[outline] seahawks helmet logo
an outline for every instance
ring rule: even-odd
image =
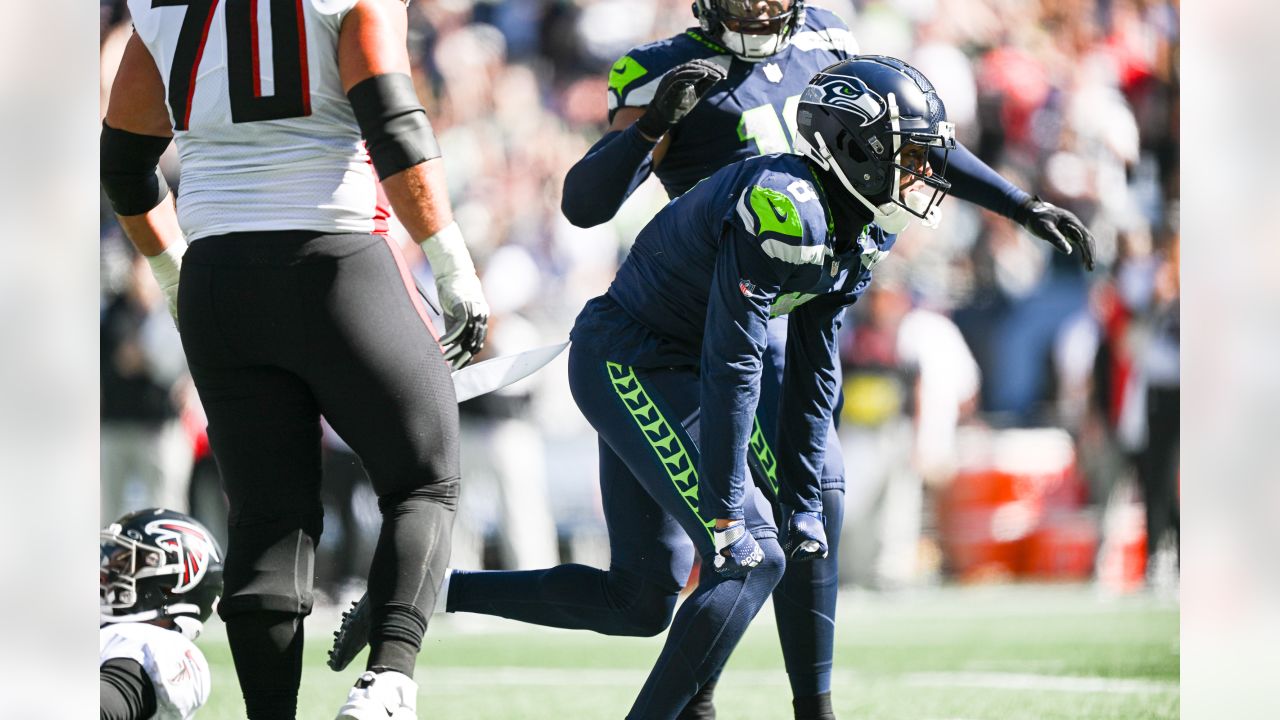
[[[862,118],[861,126],[866,126],[877,120],[885,114],[887,105],[879,95],[869,89],[863,81],[856,77],[834,76],[825,76],[806,88],[801,101],[819,104],[851,111]]]

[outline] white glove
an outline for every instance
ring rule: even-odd
[[[458,225],[454,222],[419,243],[431,265],[446,323],[446,334],[439,339],[445,352],[444,357],[454,370],[464,367],[482,348],[485,340],[490,309],[483,296],[480,282]]]
[[[182,258],[188,246],[184,240],[180,238],[167,246],[159,255],[145,256],[152,273],[165,296],[169,312],[176,326],[178,319],[178,291]]]

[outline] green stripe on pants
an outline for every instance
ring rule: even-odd
[[[665,418],[639,381],[631,367],[612,362],[606,361],[609,377],[615,391],[649,443],[680,496],[711,536],[715,520],[703,518],[699,512],[698,477],[695,464],[672,426]]]

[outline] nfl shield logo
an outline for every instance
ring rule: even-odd
[[[771,62],[764,66],[763,70],[766,78],[773,83],[780,83],[783,77],[783,73],[780,67],[775,63]]]

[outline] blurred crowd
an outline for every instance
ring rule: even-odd
[[[1176,557],[1178,405],[1179,6],[1173,0],[813,0],[845,18],[864,52],[898,56],[918,66],[938,88],[963,143],[1017,184],[1080,215],[1098,239],[1099,268],[1090,274],[1008,221],[953,199],[942,204],[946,219],[939,230],[909,229],[883,264],[868,296],[848,313],[842,347],[846,379],[841,431],[848,465],[850,550],[841,566],[847,580],[878,588],[909,586],[959,572],[941,536],[940,506],[977,444],[1023,428],[1049,428],[1069,439],[1065,455],[1049,453],[1079,483],[1078,503],[1103,529],[1105,510],[1117,503],[1142,504],[1151,556]],[[564,173],[605,130],[607,69],[630,47],[695,25],[687,0],[417,0],[408,6],[416,82],[445,154],[452,202],[494,311],[486,357],[563,340],[583,303],[604,290],[637,231],[667,199],[653,178],[641,187],[612,222],[587,230],[572,227],[558,210]],[[563,560],[602,564],[608,559],[596,497],[595,438],[568,395],[562,359],[528,381],[462,405],[464,490],[453,563],[460,567],[535,567]],[[217,530],[223,510],[198,402],[184,371],[179,340],[154,287],[104,203],[101,227],[102,519],[150,504],[191,511]],[[351,451],[331,432],[326,435],[326,528],[318,567],[322,587],[335,597],[358,589],[378,520],[375,500]],[[101,0],[103,105],[131,25],[123,0]],[[426,287],[434,287],[416,245],[401,238]],[[162,165],[181,192],[172,148]]]

